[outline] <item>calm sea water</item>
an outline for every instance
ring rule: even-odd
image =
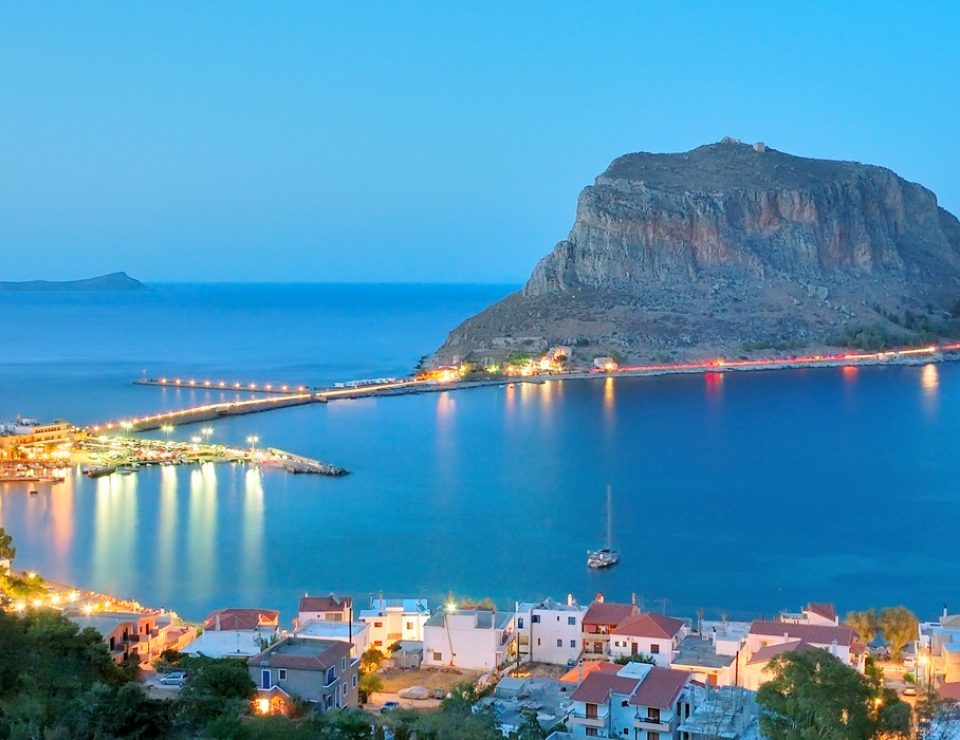
[[[290,619],[301,592],[369,594],[492,597],[501,604],[548,595],[626,599],[635,591],[648,607],[690,617],[697,608],[744,618],[811,601],[836,601],[842,610],[903,602],[928,617],[960,601],[960,550],[952,541],[960,526],[960,365],[939,365],[557,382],[329,403],[216,422],[215,439],[237,444],[254,432],[265,443],[347,466],[353,475],[336,480],[233,467],[151,469],[135,476],[90,480],[78,476],[35,497],[19,486],[0,484],[0,523],[15,536],[19,565],[66,581],[172,608],[195,619],[222,605],[275,607]],[[18,414],[90,422],[202,401],[204,393],[135,387],[130,380],[146,372],[309,383],[405,373],[459,321],[512,289],[508,286],[261,286],[160,286],[148,293],[108,295],[0,295],[0,419]],[[622,554],[621,565],[607,572],[588,572],[584,555],[604,539],[606,484],[613,489],[614,539]]]

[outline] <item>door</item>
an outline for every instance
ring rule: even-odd
[[[261,689],[270,689],[272,685],[271,682],[271,671],[268,669],[261,669]]]

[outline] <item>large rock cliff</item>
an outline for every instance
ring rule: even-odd
[[[512,295],[456,328],[434,358],[438,364],[466,357],[492,357],[512,351],[537,351],[553,344],[575,345],[582,356],[614,351],[639,359],[666,353],[683,357],[749,353],[751,347],[826,346],[854,325],[875,326],[897,338],[907,338],[912,329],[899,318],[908,312],[932,317],[921,328],[933,327],[960,298],[960,221],[939,206],[935,194],[878,166],[795,157],[758,144],[751,146],[729,139],[679,154],[634,153],[617,158],[579,197],[575,223],[567,239],[539,262],[521,293]]]

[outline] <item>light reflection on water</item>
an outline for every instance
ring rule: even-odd
[[[229,443],[257,433],[264,443],[344,464],[353,475],[334,480],[234,465],[150,468],[137,474],[89,480],[73,474],[67,483],[33,497],[11,485],[0,485],[0,520],[15,536],[20,566],[200,618],[217,606],[279,607],[287,618],[303,591],[402,594],[491,596],[501,602],[572,592],[583,601],[599,591],[622,600],[634,591],[650,599],[669,598],[668,608],[686,615],[699,606],[739,613],[793,607],[808,599],[840,600],[844,609],[903,601],[916,608],[960,599],[960,586],[937,575],[960,566],[960,552],[946,551],[931,538],[912,539],[894,552],[877,535],[917,506],[934,507],[944,527],[960,527],[960,461],[955,453],[960,419],[960,366],[946,365],[758,373],[523,384],[307,407],[217,422],[216,439]],[[622,553],[621,565],[607,573],[587,572],[582,554],[602,539],[605,484],[614,490],[614,543]]]

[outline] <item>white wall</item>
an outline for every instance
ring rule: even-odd
[[[580,657],[583,646],[582,621],[586,608],[578,610],[557,610],[538,608],[517,615],[517,632],[527,640],[522,649],[525,658],[537,662],[564,666],[570,661],[576,662]],[[533,619],[538,618],[538,622]]]
[[[446,626],[432,626],[428,625],[424,627],[424,652],[423,665],[432,666],[452,666],[470,670],[487,671],[495,669],[506,659],[507,645],[501,644],[504,633],[512,632],[513,620],[508,624],[506,632],[493,628],[475,628],[474,615],[450,614],[445,617]]]

